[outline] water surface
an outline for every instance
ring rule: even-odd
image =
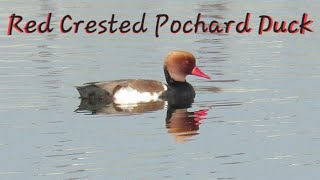
[[[319,15],[319,2],[308,3],[301,1],[184,1],[178,2],[166,1],[160,2],[139,1],[135,2],[75,1],[46,1],[36,0],[31,2],[19,1],[2,1],[0,17],[0,45],[1,49],[0,70],[0,179],[220,179],[317,179],[320,160],[320,153],[319,104],[320,90],[319,81],[320,75],[318,19]],[[145,78],[164,81],[162,66],[163,60],[167,53],[177,49],[190,51],[197,57],[199,67],[214,78],[210,81],[191,76],[187,79],[195,87],[197,94],[195,101],[190,108],[179,109],[171,113],[170,119],[166,108],[160,108],[154,111],[122,115],[99,113],[93,115],[89,112],[80,113],[74,112],[80,104],[75,86],[91,81],[110,80],[126,78]],[[113,12],[121,19],[139,20],[143,12],[147,13],[146,23],[151,30],[143,34],[120,34],[88,35],[84,33],[74,34],[62,34],[57,31],[49,34],[16,34],[6,37],[8,16],[13,13],[42,21],[48,12],[53,12],[52,27],[59,28],[59,19],[68,13],[76,19],[109,19]],[[160,38],[155,38],[153,30],[156,14],[167,13],[172,18],[183,20],[194,19],[200,11],[205,20],[215,19],[221,21],[244,20],[246,12],[251,12],[253,33],[247,34],[238,34],[233,31],[227,35],[201,34],[172,34],[166,31],[161,31]],[[309,13],[309,18],[315,21],[313,25],[315,32],[303,35],[277,34],[269,33],[262,36],[257,35],[259,20],[258,16],[265,14],[272,16],[276,19],[299,20],[304,12]]]

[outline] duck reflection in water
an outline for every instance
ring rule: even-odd
[[[81,113],[89,113],[89,115],[101,114],[110,115],[132,115],[145,113],[159,110],[167,108],[167,112],[165,120],[166,124],[166,128],[168,129],[168,133],[172,135],[175,139],[175,141],[179,143],[191,140],[192,136],[200,134],[198,132],[200,124],[204,120],[208,113],[208,109],[204,109],[192,112],[187,109],[191,107],[192,102],[180,101],[181,103],[177,104],[178,100],[173,98],[172,101],[157,101],[145,103],[141,103],[129,105],[120,105],[112,103],[107,103],[102,101],[85,99],[81,99],[81,102],[76,112]]]
[[[168,133],[172,135],[175,138],[176,142],[184,142],[190,140],[192,136],[200,134],[198,132],[202,119],[203,121],[204,119],[207,114],[208,110],[206,109],[196,111],[192,112],[188,112],[187,109],[179,109],[169,108],[167,111],[166,124],[167,130],[168,128]]]

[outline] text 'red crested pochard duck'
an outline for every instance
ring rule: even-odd
[[[99,100],[105,103],[126,104],[132,104],[163,100],[168,102],[175,101],[173,104],[179,103],[178,101],[188,101],[187,103],[193,102],[195,96],[195,92],[192,86],[186,80],[186,75],[194,75],[209,79],[211,78],[202,72],[196,65],[195,57],[191,53],[184,51],[172,51],[166,58],[164,62],[164,72],[167,84],[165,84],[155,80],[133,79],[128,79],[112,81],[87,83],[83,86],[77,88],[82,99],[87,99],[91,101]]]

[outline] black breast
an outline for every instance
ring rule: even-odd
[[[168,101],[169,105],[172,107],[177,107],[175,108],[190,106],[192,102],[193,103],[195,96],[195,92],[192,86],[192,85],[187,82],[178,82],[176,81],[167,85],[168,89],[159,97],[162,98],[164,100]]]

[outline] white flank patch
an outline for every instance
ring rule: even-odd
[[[162,83],[162,85],[164,89],[165,92],[168,88],[166,87],[168,86]]]
[[[132,105],[143,102],[148,102],[155,101],[159,100],[159,97],[163,91],[162,91],[158,93],[143,92],[139,92],[136,90],[130,87],[126,87],[119,89],[114,95],[114,103],[119,104],[132,104]],[[167,89],[167,87],[164,88]]]

